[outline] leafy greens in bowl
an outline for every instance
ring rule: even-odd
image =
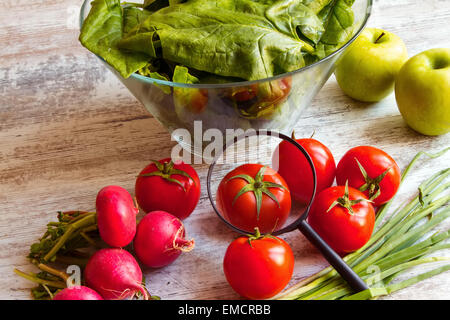
[[[253,129],[278,131],[290,135],[305,109],[333,72],[337,60],[366,25],[371,10],[372,0],[189,0],[147,0],[142,3],[121,3],[117,0],[85,0],[80,13],[80,42],[97,56],[145,107],[171,134],[182,147],[200,156],[210,140],[222,139],[225,143],[243,130]],[[203,144],[198,146],[191,140],[202,133]],[[219,131],[222,136],[214,135]]]
[[[135,72],[148,77],[176,82],[180,80],[176,73],[179,66],[186,67],[193,76],[183,80],[189,83],[223,83],[247,80],[260,80],[296,70],[318,61],[333,52],[348,41],[354,33],[354,14],[352,8],[354,0],[152,0],[146,0],[143,4],[129,3],[120,4],[120,0],[94,0],[91,4],[91,9],[81,29],[80,42],[88,49],[102,58],[126,79]]]

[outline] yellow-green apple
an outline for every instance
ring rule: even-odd
[[[409,126],[420,133],[427,135],[437,135],[444,134],[450,131],[450,48],[438,48],[425,51],[416,55],[407,61],[400,70],[396,78],[395,85],[395,95],[398,107],[404,119]]]
[[[408,58],[406,46],[402,40],[396,35],[390,32],[375,28],[366,28],[350,46],[338,63],[335,71],[335,75],[338,83],[344,93],[353,98],[360,101],[371,102],[377,102],[389,95],[394,90],[394,85],[395,77],[402,66]]]

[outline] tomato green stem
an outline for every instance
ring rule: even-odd
[[[369,177],[365,169],[361,164],[355,156],[355,160],[364,178],[365,182],[359,189],[362,192],[369,190],[369,199],[372,200],[376,199],[381,193],[380,183],[391,169],[392,169],[392,166],[386,169],[383,173],[378,176],[374,178]]]
[[[254,230],[254,234],[247,234],[248,240],[249,245],[252,247],[252,241],[261,239],[266,238],[271,238],[279,240],[279,239],[270,234],[266,234],[262,235],[258,227],[255,227]]]
[[[245,180],[248,184],[242,187],[239,191],[235,196],[232,203],[233,206],[240,196],[247,192],[253,192],[256,201],[257,221],[259,218],[262,202],[263,195],[267,196],[277,203],[278,207],[280,207],[279,201],[276,197],[270,190],[270,188],[276,188],[287,189],[282,185],[278,184],[268,181],[264,181],[264,174],[267,166],[263,166],[257,173],[254,178],[248,175],[244,174],[235,175],[227,180],[227,182],[233,179],[241,179]]]
[[[295,285],[277,296],[276,299],[370,299],[391,293],[417,282],[450,269],[448,264],[398,283],[390,284],[397,276],[412,267],[424,263],[433,263],[445,260],[448,258],[435,257],[427,258],[425,256],[437,251],[450,248],[450,244],[443,242],[450,237],[450,231],[436,233],[424,239],[422,237],[450,216],[450,209],[448,205],[450,201],[450,195],[442,195],[450,187],[450,183],[443,182],[450,176],[450,168],[438,172],[420,184],[418,194],[413,200],[394,211],[388,221],[383,221],[388,209],[391,205],[393,200],[382,206],[377,215],[376,225],[381,225],[372,236],[368,243],[358,250],[344,257],[345,261],[367,282],[374,285],[368,290],[354,294],[346,283],[332,267],[328,267]],[[450,147],[438,153],[434,154],[419,152],[402,173],[402,183],[413,166],[423,154],[433,159],[450,150]],[[380,270],[375,274],[370,274],[370,267]]]
[[[450,147],[434,154],[427,153],[422,151],[418,152],[403,171],[401,175],[401,183],[404,181],[418,160],[424,155],[431,159],[439,157],[446,153],[450,148]],[[395,197],[381,207],[377,214],[377,217],[375,223],[375,229],[381,223],[389,208],[392,204]],[[424,184],[428,185],[432,181],[443,172],[442,171],[437,173],[433,176],[422,183],[421,186]],[[450,169],[446,169],[445,171]]]
[[[145,177],[158,176],[164,179],[169,182],[177,184],[182,188],[185,193],[186,189],[182,183],[178,180],[171,177],[174,175],[180,175],[185,177],[191,180],[196,184],[196,182],[187,172],[174,168],[174,162],[171,160],[167,162],[162,163],[156,160],[151,160],[155,165],[158,170],[150,172],[149,173],[141,174],[138,176]]]
[[[349,196],[348,181],[346,181],[345,187],[345,191],[343,196],[338,198],[338,199],[331,204],[327,211],[328,212],[332,209],[337,205],[339,205],[347,209],[347,210],[350,215],[354,215],[353,206],[363,201],[366,201],[371,202],[371,200],[366,199],[362,198],[360,199],[350,200]]]

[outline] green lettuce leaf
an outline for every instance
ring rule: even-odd
[[[325,7],[320,11],[318,15],[325,27],[325,31],[320,40],[319,44],[316,49],[316,54],[320,60],[321,59],[335,51],[349,40],[352,36],[354,32],[354,15],[351,8],[355,0],[333,0]]]
[[[297,0],[286,0],[282,1],[279,1],[268,7],[265,13],[266,17],[276,26],[278,30],[291,35],[295,38],[300,39],[299,33],[314,43],[318,42],[324,30],[322,22],[312,10],[301,2]],[[307,47],[307,51],[311,53],[315,49],[311,47]]]
[[[141,10],[140,8],[130,5],[128,5],[123,7],[123,34],[127,34],[128,33],[138,25],[147,19],[151,12],[150,12],[146,10]]]
[[[157,70],[152,63],[148,63],[145,67],[142,68],[137,71],[139,74],[150,78],[159,80],[170,81],[170,80],[166,75],[159,73],[161,72],[155,71]],[[171,92],[171,88],[170,86],[157,83],[153,84],[158,87],[166,94],[170,94]]]
[[[118,48],[117,44],[122,38],[124,29],[132,29],[136,25],[123,25],[123,21],[140,23],[136,16],[126,16],[124,20],[123,11],[119,0],[94,0],[91,4],[91,9],[83,24],[79,38],[79,41],[89,50],[102,58],[115,69],[120,73],[122,77],[126,78],[147,64],[150,58],[144,53],[123,51]],[[127,10],[128,13],[132,12]]]
[[[121,48],[144,53],[151,56],[158,56],[157,48],[161,48],[162,58],[199,70],[223,76],[252,80],[270,77],[276,74],[295,70],[305,65],[303,55],[315,50],[309,43],[299,38],[295,30],[297,26],[312,25],[319,27],[320,21],[316,18],[304,18],[313,14],[305,13],[297,19],[288,20],[289,10],[299,13],[311,10],[295,1],[286,1],[284,8],[278,1],[268,4],[250,0],[219,0],[215,1],[191,0],[184,3],[171,5],[157,11],[127,35],[120,43]]]
[[[181,66],[177,65],[174,70],[173,78],[173,82],[179,83],[194,84],[199,83],[199,79],[196,77],[190,74],[188,68]]]
[[[216,79],[220,82],[235,79],[256,80],[299,69],[328,55],[347,42],[354,32],[353,0],[156,0],[146,0],[143,5],[135,5],[128,3],[121,6],[120,0],[93,0],[92,8],[81,30],[80,41],[87,48],[102,58],[126,78],[136,71],[150,77],[176,78],[174,72],[177,66],[186,66],[197,75],[201,75],[200,83],[205,83],[203,79]],[[158,61],[161,69],[154,68],[153,61]],[[145,69],[148,64],[152,66],[151,71]]]

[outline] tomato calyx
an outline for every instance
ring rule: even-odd
[[[350,200],[349,196],[348,181],[346,181],[344,195],[335,200],[331,205],[326,212],[328,212],[333,209],[336,205],[339,205],[347,210],[350,215],[354,215],[353,206],[363,201],[372,202],[371,200],[361,198],[363,199]]]
[[[368,190],[369,194],[369,200],[373,200],[377,198],[381,193],[380,183],[391,169],[392,169],[392,166],[388,167],[383,173],[378,176],[374,178],[369,177],[365,169],[355,156],[355,159],[360,170],[362,175],[363,175],[365,182],[359,189],[359,191],[363,192],[367,190]]]
[[[252,243],[251,242],[255,240],[258,240],[266,238],[270,238],[274,239],[279,240],[279,239],[270,234],[268,234],[262,235],[258,227],[255,227],[254,230],[254,234],[247,234],[249,246],[252,247]]]
[[[231,177],[227,182],[233,179],[241,179],[245,180],[248,184],[241,188],[234,198],[232,203],[232,207],[241,195],[247,192],[253,192],[256,200],[257,212],[257,220],[259,220],[260,211],[262,203],[262,198],[264,194],[271,198],[271,199],[277,203],[278,207],[280,207],[279,201],[273,193],[268,188],[279,188],[287,190],[285,186],[268,181],[263,181],[265,169],[268,167],[263,165],[254,178],[250,176],[245,174],[241,174]]]
[[[181,175],[191,180],[196,184],[195,180],[186,172],[181,170],[177,169],[174,168],[174,162],[171,160],[168,162],[161,163],[161,162],[154,160],[150,160],[154,163],[158,170],[148,173],[141,174],[138,176],[145,177],[154,176],[158,176],[169,182],[175,183],[181,186],[185,193],[187,191],[181,182],[175,179],[171,178],[172,175]]]

